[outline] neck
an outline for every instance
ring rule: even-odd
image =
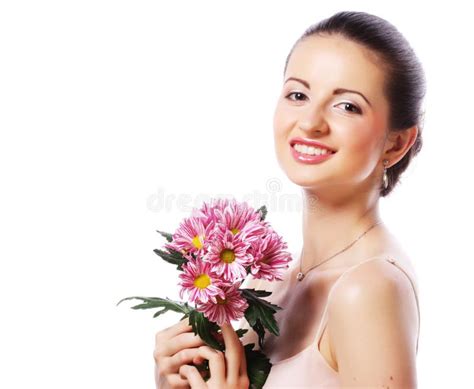
[[[363,192],[359,194],[355,193],[343,198],[332,195],[325,197],[320,194],[316,194],[308,189],[304,189],[303,232],[303,249],[302,253],[303,269],[307,269],[324,261],[350,244],[374,224],[380,221],[378,202],[379,194]],[[328,264],[337,259],[339,263],[354,257],[354,252],[361,248],[361,244],[373,229],[371,229],[366,235],[346,251],[331,259]]]

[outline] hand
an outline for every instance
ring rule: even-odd
[[[249,385],[249,379],[247,375],[247,367],[244,347],[230,323],[221,326],[223,338],[225,345],[225,353],[214,349],[206,345],[198,347],[198,355],[193,359],[193,363],[197,365],[201,364],[206,358],[209,362],[210,378],[206,383],[196,367],[183,364],[179,369],[179,374],[183,377],[187,379],[193,389],[248,389]]]
[[[184,364],[192,362],[194,358],[198,356],[198,347],[206,344],[198,335],[194,335],[188,318],[186,318],[174,325],[156,333],[155,343],[155,347],[153,355],[155,360],[155,383],[157,389],[186,389],[190,388],[188,380],[182,378],[179,374],[180,367]]]

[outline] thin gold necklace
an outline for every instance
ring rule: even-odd
[[[368,232],[377,225],[382,223],[382,221],[379,221],[371,226],[356,239],[346,247],[325,260],[314,266],[304,273],[303,274],[302,267],[302,257],[300,260],[300,270],[296,277],[298,281],[302,281],[307,273],[313,269],[319,266],[345,251],[351,247]]]

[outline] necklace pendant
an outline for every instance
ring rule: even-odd
[[[297,277],[296,277],[298,281],[301,281],[304,277],[305,275],[301,272],[300,271],[297,275]]]

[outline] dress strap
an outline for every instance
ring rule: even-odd
[[[409,279],[413,289],[416,301],[417,310],[418,314],[418,330],[417,339],[416,350],[416,354],[418,353],[418,349],[419,339],[421,324],[420,320],[421,320],[420,310],[418,294],[417,290],[413,281],[409,274],[406,271],[399,263],[394,260],[390,258],[389,257],[388,261],[400,269],[408,278]]]
[[[419,302],[416,288],[414,283],[409,275],[394,259],[380,256],[375,256],[377,257],[372,257],[350,267],[343,272],[334,283],[331,287],[326,302],[321,320],[319,324],[315,340],[317,348],[319,348],[319,343],[321,335],[327,324],[327,314],[329,302],[332,294],[336,286],[346,274],[364,263],[374,260],[378,259],[382,259],[386,260],[396,266],[402,271],[403,271],[410,281],[412,285],[415,295],[418,314],[418,323],[419,321],[416,349],[416,355],[418,352],[418,345],[420,330],[420,313]]]

